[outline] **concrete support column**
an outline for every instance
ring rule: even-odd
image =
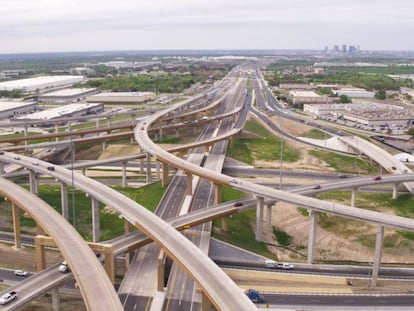
[[[28,131],[26,123],[24,126],[24,137],[27,137],[28,135]],[[28,141],[26,139],[24,145],[26,146],[28,145]],[[24,151],[27,152],[27,150]]]
[[[378,225],[377,230],[376,239],[376,243],[374,252],[373,265],[372,272],[372,276],[370,284],[371,287],[375,287],[377,285],[377,281],[380,267],[382,252],[383,246],[384,230],[384,226],[382,225]]]
[[[193,175],[190,173],[186,172],[186,193],[187,195],[191,195],[193,194],[192,191],[192,183],[193,177],[192,179]]]
[[[164,282],[165,274],[164,276],[165,266],[165,252],[161,249],[158,257],[157,266],[157,290],[159,291],[163,291],[164,289]]]
[[[213,306],[206,294],[203,291],[202,293],[201,310],[202,311],[211,311]]]
[[[29,170],[29,176],[30,192],[34,194],[38,194],[38,185],[35,171],[31,170]]]
[[[266,225],[268,234],[271,236],[272,230],[272,205],[268,204],[270,205],[267,205],[266,216]]]
[[[99,129],[100,127],[100,120],[98,119],[96,119],[96,129]]]
[[[69,220],[69,216],[68,201],[68,189],[67,184],[62,182],[61,185],[61,212],[63,217],[67,220]]]
[[[161,179],[160,175],[161,177],[160,168],[160,162],[158,161],[154,162],[156,163],[156,172],[157,180],[160,180]]]
[[[52,289],[51,288],[52,302],[52,310],[55,311],[59,311],[60,309],[60,304],[59,289],[60,288],[56,287]]]
[[[55,125],[55,133],[57,134],[59,132],[59,128],[57,122]],[[56,141],[59,141],[59,137],[57,135],[55,138]]]
[[[124,232],[125,234],[131,232],[132,230],[132,226],[125,218],[124,221]]]
[[[221,224],[223,233],[224,232],[228,232],[228,223],[229,219],[228,216],[225,216],[221,218]]]
[[[162,122],[163,121],[160,121],[159,128],[159,141],[162,141],[163,137]]]
[[[86,168],[82,168],[81,171],[82,175],[85,176],[86,174]]]
[[[264,198],[258,196],[257,198],[256,217],[256,235],[255,237],[257,241],[262,241],[263,239],[262,220],[263,216]]]
[[[127,162],[122,162],[122,187],[126,187],[127,186],[126,177],[127,177],[126,174],[126,168]]]
[[[222,186],[219,184],[214,184],[214,204],[217,205],[221,203],[222,199]]]
[[[104,140],[102,143],[102,151],[105,152],[106,148],[106,143]]]
[[[394,182],[393,187],[392,199],[397,199],[398,197],[398,189],[399,183],[395,183]]]
[[[104,263],[104,267],[106,272],[112,283],[114,283],[115,277],[115,261],[114,259],[112,245],[105,245],[104,252],[105,259]]]
[[[310,222],[309,229],[308,246],[307,263],[312,264],[314,260],[316,244],[316,239],[317,219],[317,212],[310,210],[309,212]]]
[[[0,162],[0,174],[4,174],[5,173],[4,168],[4,164],[5,166],[4,162]]]
[[[96,198],[92,197],[91,196],[92,214],[92,227],[93,241],[94,243],[99,242],[100,238],[100,226],[99,207],[99,202]]]
[[[356,197],[356,193],[357,195],[358,188],[353,188],[351,194],[351,207],[355,207]]]
[[[150,183],[152,182],[151,167],[151,154],[147,152],[146,155],[146,183]]]
[[[140,173],[143,174],[144,172],[144,159],[140,159]]]
[[[167,163],[162,163],[162,177],[161,181],[162,187],[166,187],[167,186],[169,181],[168,178],[169,173],[168,170],[169,170],[168,165]]]
[[[35,259],[36,271],[39,272],[40,272],[46,268],[46,267],[45,246],[41,243],[43,242],[41,241],[42,237],[36,236],[35,239]]]
[[[13,223],[14,239],[14,243],[15,241],[14,247],[17,249],[21,248],[21,235],[20,216],[20,211],[19,207],[14,204],[14,202],[12,202],[12,213]]]

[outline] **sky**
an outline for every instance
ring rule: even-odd
[[[0,0],[0,53],[125,50],[192,49],[322,49],[327,46],[331,49],[336,44],[359,45],[362,50],[414,50],[414,0],[244,0],[53,0]]]

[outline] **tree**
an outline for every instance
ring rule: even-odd
[[[339,98],[339,102],[342,103],[351,103],[351,99],[346,95],[342,94],[344,95],[340,95]]]
[[[412,127],[407,130],[407,134],[411,136],[413,139],[414,137],[414,127]]]
[[[376,96],[374,97],[381,100],[385,100],[386,98],[386,94],[385,90],[380,90],[376,92],[374,96]]]

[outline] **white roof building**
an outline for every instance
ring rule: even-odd
[[[83,82],[85,77],[79,76],[63,75],[65,76],[43,76],[31,78],[15,80],[8,81],[0,83],[0,90],[4,90],[8,91],[15,90],[20,90],[24,92],[32,92],[38,90],[52,89],[57,87],[70,86],[76,83]]]

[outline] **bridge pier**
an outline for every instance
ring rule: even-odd
[[[316,245],[316,239],[317,219],[317,212],[313,210],[309,210],[310,223],[309,227],[308,246],[307,263],[312,264],[314,260]]]
[[[156,172],[157,180],[160,180],[161,178],[160,167],[160,163],[159,161],[155,161],[156,165]]]
[[[61,304],[60,303],[59,288],[57,287],[55,287],[51,289],[52,303],[52,310],[55,311],[59,311],[60,309]]]
[[[272,204],[268,204],[266,207],[266,228],[269,235],[270,237],[272,233]]]
[[[393,186],[392,199],[397,199],[398,197],[398,189],[399,183],[394,183]]]
[[[159,126],[159,141],[161,142],[163,139],[163,134],[162,125],[162,121],[160,121]]]
[[[161,183],[162,187],[166,187],[167,186],[169,181],[168,178],[169,173],[168,170],[169,170],[168,165],[167,163],[162,162],[162,176]]]
[[[214,184],[214,205],[217,205],[221,203],[222,201],[222,186],[219,184]]]
[[[355,207],[356,197],[356,193],[357,195],[358,188],[353,188],[351,192],[351,207]]]
[[[38,194],[38,185],[35,171],[31,170],[29,170],[29,176],[30,192],[34,194]]]
[[[104,257],[105,261],[104,262],[104,267],[107,274],[112,283],[113,284],[114,284],[115,278],[115,262],[113,254],[113,250],[112,245],[111,245],[107,244],[109,245],[104,245]]]
[[[164,291],[164,287],[165,271],[165,260],[166,260],[165,256],[165,252],[161,249],[159,253],[158,259],[157,262],[157,290],[161,292]]]
[[[1,175],[5,173],[4,168],[5,163],[4,162],[0,162],[0,173]]]
[[[68,191],[67,184],[62,182],[61,185],[61,212],[63,217],[67,220],[69,220],[69,216],[68,201]]]
[[[126,187],[127,185],[127,180],[126,182],[127,177],[126,168],[127,162],[122,162],[122,187]]]
[[[40,272],[46,268],[45,246],[43,243],[43,237],[41,236],[35,236],[34,243],[35,241],[35,261],[36,271],[39,272]]]
[[[193,175],[190,173],[186,172],[186,193],[187,195],[191,195],[193,194],[192,189],[192,185]]]
[[[150,183],[152,182],[151,167],[151,155],[148,151],[146,154],[146,183]]]
[[[375,287],[377,284],[377,282],[380,266],[382,254],[383,245],[384,231],[384,226],[379,224],[377,228],[376,241],[374,253],[373,264],[372,272],[372,276],[370,284],[371,287]]]
[[[21,234],[20,215],[20,210],[18,206],[16,206],[14,202],[11,202],[12,206],[13,229],[14,233],[14,246],[16,249],[20,249],[21,247]]]
[[[93,241],[94,243],[99,242],[100,238],[100,214],[99,216],[100,211],[99,206],[99,202],[96,198],[92,197],[91,198],[92,218],[92,229]]]
[[[55,123],[55,133],[57,134],[59,132],[59,128],[57,123]],[[58,140],[59,142],[59,138],[57,135],[55,138],[56,143]]]
[[[256,228],[255,237],[257,241],[262,241],[263,239],[262,221],[263,217],[264,198],[259,196],[257,197],[256,216]]]

